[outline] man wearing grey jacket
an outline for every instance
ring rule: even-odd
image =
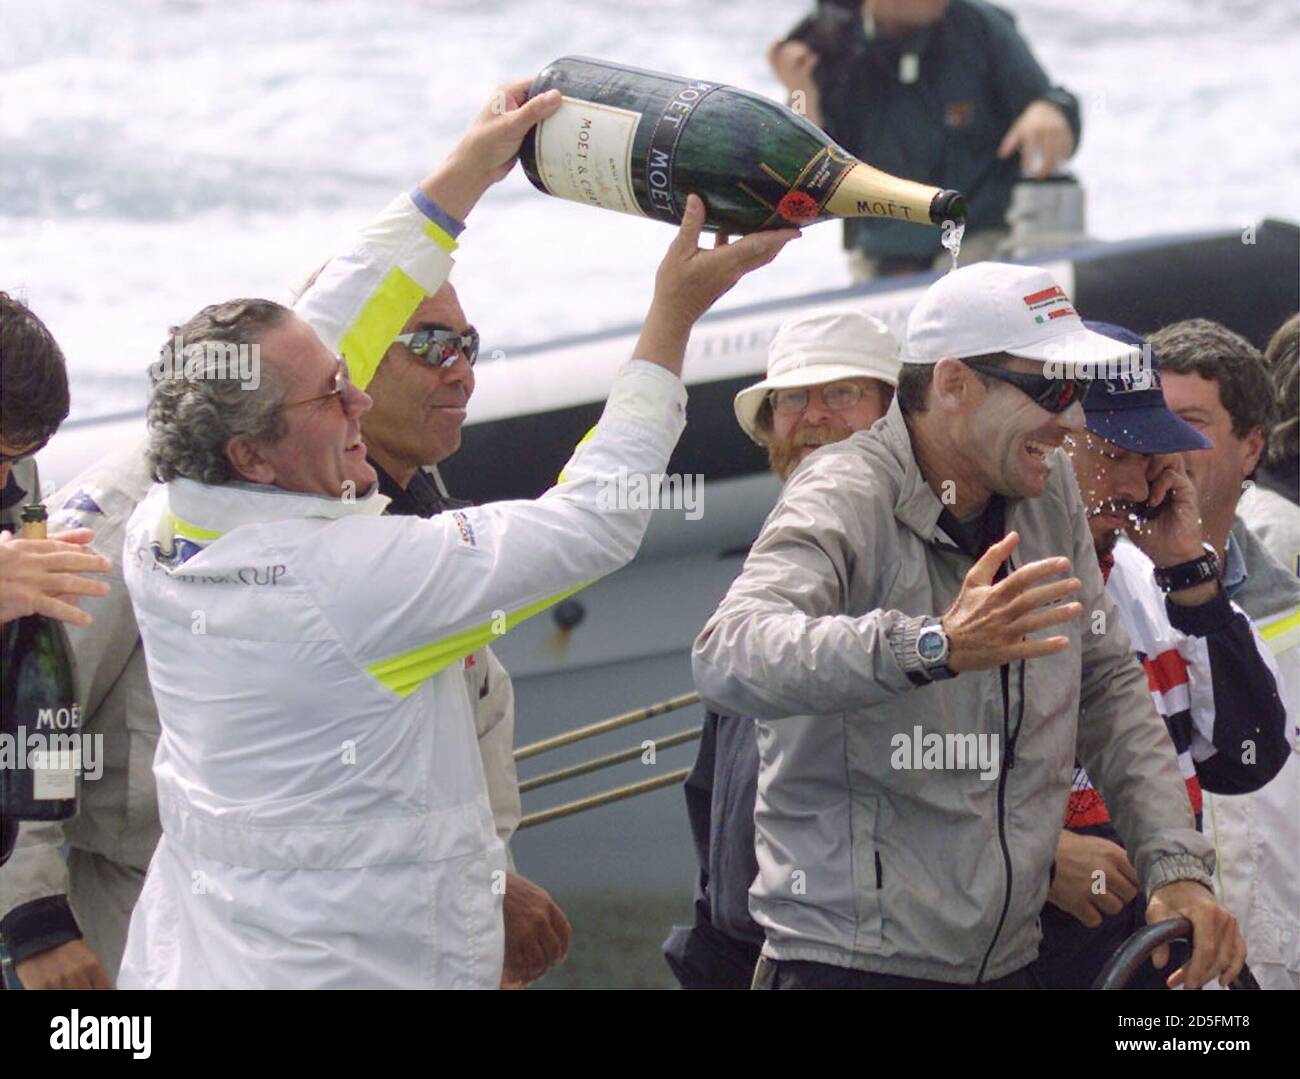
[[[1246,952],[1235,922],[1209,891],[1213,852],[1195,826],[1174,753],[1097,567],[1082,503],[1068,464],[1056,450],[1069,432],[1084,429],[1077,372],[1135,362],[1132,349],[1086,330],[1058,284],[1042,269],[986,263],[954,271],[929,289],[909,318],[898,396],[882,423],[816,453],[792,476],[738,578],[694,644],[696,685],[710,708],[758,717],[760,772],[755,818],[758,871],[749,906],[767,937],[755,984],[763,987],[1030,986],[1043,906],[1076,753],[1105,797],[1149,899],[1148,920],[1189,917],[1196,933],[1192,957],[1169,981],[1192,988],[1237,975]]]

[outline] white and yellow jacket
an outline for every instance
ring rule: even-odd
[[[633,359],[619,373],[600,423],[575,452],[557,486],[535,501],[504,502],[421,518],[381,516],[386,500],[375,493],[349,502],[245,484],[206,486],[182,479],[154,487],[129,523],[123,557],[162,725],[155,767],[163,835],[132,919],[119,987],[496,987],[501,974],[505,853],[493,827],[461,660],[489,639],[633,558],[648,523],[649,510],[621,509],[603,496],[604,480],[620,471],[662,473],[685,421],[682,381],[658,366]],[[332,348],[360,325],[364,332],[347,351],[350,360],[391,337],[450,265],[446,252],[411,205],[360,260],[330,267],[349,276],[315,284],[298,310],[325,284],[348,310],[304,313]],[[393,266],[420,286],[392,289]]]
[[[122,579],[121,554],[128,519],[151,486],[143,440],[107,454],[48,500],[52,531],[84,527],[95,530],[94,550],[112,560],[111,595],[82,602],[95,619],[90,627],[68,627],[83,710],[83,735],[102,740],[102,776],[82,785],[79,815],[65,822],[24,822],[13,859],[0,870],[0,929],[12,955],[22,959],[85,934],[112,977],[116,972],[138,887],[127,884],[145,871],[160,836],[152,764],[158,736],[158,720],[130,600]],[[386,345],[405,323],[404,311],[445,278],[455,241],[404,195],[383,210],[301,298],[296,310],[337,347],[346,347],[354,377],[373,374]],[[465,675],[475,710],[478,741],[498,834],[507,844],[521,816],[513,753],[513,689],[508,675],[487,646],[466,660]],[[72,879],[64,845],[115,863],[119,891],[87,893]],[[79,893],[86,897],[75,918],[68,898]],[[34,476],[23,485],[35,492]]]

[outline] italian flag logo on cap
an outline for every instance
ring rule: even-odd
[[[1058,285],[1053,287],[1029,294],[1023,297],[1025,305],[1034,316],[1035,322],[1041,324],[1057,318],[1076,315],[1067,296]]]

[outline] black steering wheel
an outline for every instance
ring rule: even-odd
[[[1097,977],[1092,989],[1103,990],[1124,989],[1151,954],[1161,945],[1181,940],[1191,941],[1192,925],[1187,918],[1177,918],[1146,926],[1135,933],[1117,950]],[[1236,990],[1261,988],[1244,963],[1241,972],[1228,988]]]

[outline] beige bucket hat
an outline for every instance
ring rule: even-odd
[[[762,403],[768,392],[775,389],[818,386],[848,378],[870,377],[896,388],[900,369],[899,343],[880,319],[857,311],[839,310],[818,312],[797,316],[783,323],[770,344],[766,379],[738,392],[734,401],[735,414],[742,429],[758,444],[767,445],[766,433],[758,428],[757,419]]]

